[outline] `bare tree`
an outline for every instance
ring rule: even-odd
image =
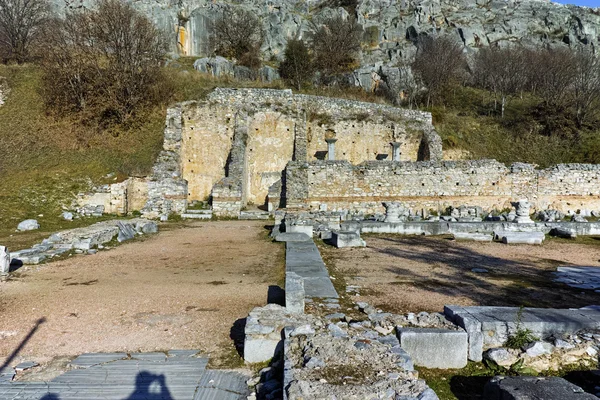
[[[493,47],[480,49],[475,57],[474,68],[475,81],[481,86],[493,92],[496,104],[496,95],[500,96],[501,102],[501,116],[504,117],[506,103],[509,97],[515,95],[524,90],[528,80],[527,69],[526,54],[523,50],[515,48],[502,48]]]
[[[314,68],[311,55],[309,53],[308,49],[302,40],[289,40],[286,47],[284,59],[279,68],[281,77],[300,90],[303,84],[311,79],[314,73]]]
[[[569,93],[572,89],[577,69],[575,55],[570,49],[562,48],[555,49],[542,49],[529,52],[532,58],[528,61],[532,72],[531,77],[532,81],[530,85],[537,95],[540,96],[545,106],[553,108],[564,109],[569,103]]]
[[[48,17],[49,11],[49,6],[46,0],[0,0],[0,56],[5,63],[12,60],[22,64],[30,59],[32,46],[42,26]]]
[[[319,24],[313,22],[311,26],[311,40],[310,44],[314,57],[315,68],[325,76],[329,76],[353,70],[357,65],[357,61],[360,49],[360,41],[362,33],[362,29],[355,19],[350,17],[345,19],[340,16],[336,16],[325,20]]]
[[[256,68],[260,66],[260,51],[264,38],[264,34],[260,20],[256,15],[249,11],[239,8],[231,8],[224,11],[222,15],[211,25],[211,44],[215,54],[234,59],[240,64],[252,68]]]
[[[597,114],[598,105],[600,102],[600,61],[597,55],[590,50],[586,49],[580,49],[575,54],[575,71],[573,81],[573,101],[575,109],[575,114],[578,126],[580,127],[593,115]]]
[[[419,39],[417,46],[417,53],[412,68],[422,80],[428,89],[427,104],[428,108],[431,101],[442,100],[444,92],[452,83],[458,81],[466,66],[466,58],[463,52],[463,47],[458,41],[446,36],[424,36]]]
[[[44,93],[47,104],[55,109],[89,113],[91,118],[107,121],[123,122],[135,112],[137,106],[159,100],[153,97],[161,82],[161,70],[166,52],[166,40],[153,24],[129,5],[118,0],[101,0],[95,11],[82,9],[71,12],[62,20],[55,20],[45,32],[47,53],[42,61],[44,73]]]

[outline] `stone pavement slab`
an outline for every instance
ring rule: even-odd
[[[172,350],[168,359],[165,353],[133,353],[129,359],[125,353],[104,353],[85,354],[74,360],[74,365],[81,368],[70,370],[48,382],[6,382],[0,379],[0,399],[21,400],[154,400],[160,399],[177,400],[209,400],[213,399],[236,400],[245,399],[249,392],[245,383],[248,377],[233,371],[216,371],[206,370],[207,358],[192,357],[199,351],[193,350]],[[7,370],[7,376],[11,376]]]
[[[286,242],[286,274],[293,272],[303,278],[304,282],[304,286],[305,296],[309,298],[338,298],[338,295],[331,281],[328,271],[314,242],[310,241],[294,242]]]

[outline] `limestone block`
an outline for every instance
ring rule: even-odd
[[[246,335],[244,343],[244,361],[248,363],[255,363],[264,362],[272,359],[281,340],[279,340],[261,337],[255,337]]]
[[[0,246],[0,275],[4,275],[8,273],[10,269],[10,254],[7,247],[3,246]]]
[[[275,236],[275,240],[278,242],[302,242],[311,240],[311,237],[304,233],[292,232],[280,232]]]
[[[454,239],[459,240],[466,240],[482,242],[491,242],[493,238],[490,234],[481,233],[473,232],[475,233],[467,232],[453,232]]]
[[[411,357],[415,365],[430,368],[438,368],[442,369],[457,368],[464,368],[467,364],[468,342],[468,337],[465,331],[425,328],[403,328],[397,327],[397,333],[400,345]]]
[[[302,277],[297,274],[293,272],[286,272],[285,296],[286,306],[286,310],[291,313],[304,313],[305,303],[305,298],[304,281]]]
[[[535,399],[554,400],[562,400],[566,399],[579,400],[598,399],[597,397],[584,391],[584,390],[562,378],[556,377],[532,377],[528,376],[510,377],[497,376],[493,378],[486,384],[483,397],[487,400]]]
[[[124,223],[118,220],[117,224],[119,231],[117,239],[120,243],[121,242],[135,238],[136,232],[136,231],[132,225],[128,223]]]
[[[503,233],[496,235],[501,238],[501,241],[505,244],[522,244],[541,245],[545,238],[544,232],[501,232]]]
[[[311,225],[291,225],[287,227],[287,232],[296,233],[303,233],[307,235],[311,238],[313,237],[313,226]]]
[[[334,245],[338,248],[353,247],[365,247],[366,243],[360,236],[357,232],[353,231],[333,231],[332,234],[332,241]]]
[[[29,219],[23,221],[18,224],[17,230],[20,231],[25,231],[36,230],[40,228],[40,226],[37,220],[33,219]]]

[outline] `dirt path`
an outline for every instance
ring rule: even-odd
[[[560,265],[600,266],[600,242],[591,238],[583,238],[571,243],[564,240],[549,239],[542,246],[510,245],[491,243],[459,242],[440,237],[385,235],[366,235],[367,248],[347,249],[335,249],[324,245],[322,252],[328,264],[334,263],[338,272],[346,277],[346,283],[363,287],[362,296],[356,299],[396,312],[442,311],[444,304],[550,307],[580,307],[592,304],[600,304],[600,294],[590,290],[573,289],[563,284],[553,282],[552,272]],[[487,273],[472,272],[473,267],[487,269]]]
[[[183,228],[162,232],[145,240],[127,244],[90,256],[79,256],[39,266],[25,267],[16,272],[13,279],[0,284],[0,356],[6,357],[16,348],[38,318],[47,318],[20,354],[22,359],[40,360],[61,355],[75,355],[86,352],[136,351],[157,351],[169,349],[200,349],[224,361],[234,353],[230,331],[236,320],[245,318],[252,307],[266,304],[268,287],[277,284],[283,272],[283,247],[269,242],[263,228],[264,222],[232,221],[228,222],[198,222]]]

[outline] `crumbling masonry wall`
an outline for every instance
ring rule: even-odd
[[[275,188],[285,188],[281,181],[287,163],[293,160],[313,161],[326,157],[328,148],[325,138],[337,138],[336,156],[354,163],[384,158],[392,159],[390,142],[402,142],[402,161],[440,160],[442,156],[441,140],[431,125],[431,114],[376,104],[315,96],[295,95],[289,90],[241,89],[216,89],[203,101],[182,103],[168,110],[164,146],[148,184],[148,202],[144,208],[144,214],[150,217],[164,216],[184,209],[188,200],[212,200],[213,211],[216,216],[237,216],[242,208],[248,204],[268,206],[268,198],[282,198],[280,193],[274,193]],[[271,208],[280,206],[271,202]]]
[[[345,210],[369,213],[379,213],[384,211],[382,201],[401,201],[415,211],[428,210],[443,212],[448,206],[473,205],[481,206],[485,210],[500,210],[511,207],[510,202],[522,198],[528,198],[537,209],[556,209],[565,212],[583,210],[600,210],[600,165],[580,164],[563,164],[537,171],[531,164],[513,164],[510,168],[494,160],[474,161],[406,162],[371,161],[353,165],[347,161],[290,162],[286,170],[286,185],[287,207],[317,210],[325,206],[330,210]]]

